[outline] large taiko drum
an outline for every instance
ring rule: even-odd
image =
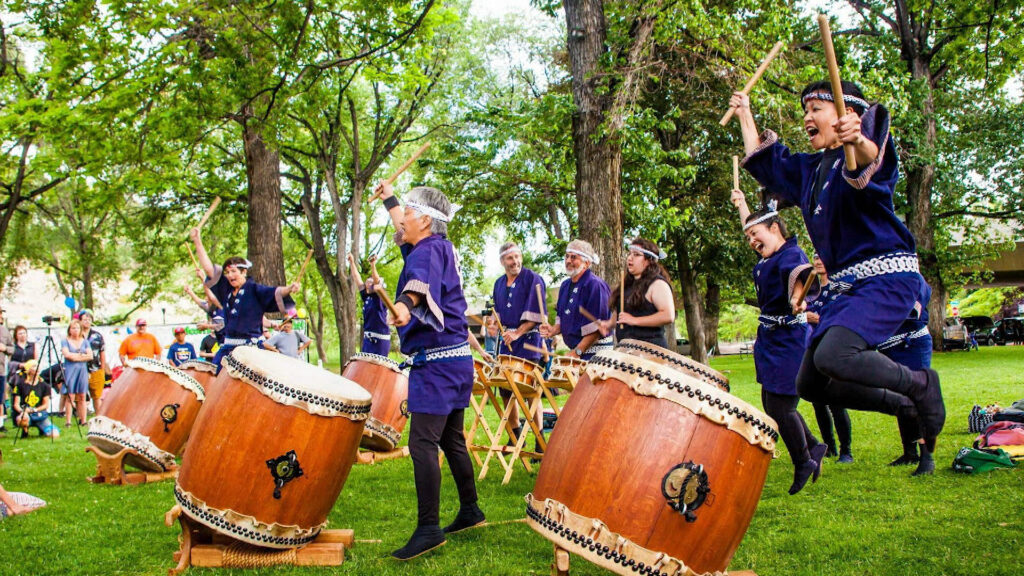
[[[393,450],[398,446],[409,415],[408,406],[408,373],[400,368],[398,363],[384,356],[365,353],[358,353],[353,355],[344,367],[343,376],[365,388],[372,395],[372,409],[364,427],[361,447],[374,451],[384,452]]]
[[[236,348],[224,358],[220,374],[194,427],[193,437],[185,452],[175,489],[175,498],[186,516],[223,534],[254,545],[275,548],[296,548],[313,540],[320,533],[351,469],[370,407],[370,394],[350,380],[287,356],[248,346]]]
[[[181,363],[177,368],[195,379],[204,389],[209,395],[216,379],[217,371],[216,365],[210,362],[202,360],[195,359]]]
[[[527,524],[560,547],[619,574],[698,574],[725,571],[755,512],[778,436],[774,421],[738,398],[663,364],[615,350],[598,354],[589,361],[584,374],[562,410],[558,425],[554,430],[533,493],[527,496]]]
[[[196,380],[184,372],[164,363],[148,358],[136,358],[127,362],[127,366],[105,397],[98,415],[89,422],[88,441],[103,452],[113,455],[125,448],[133,449],[139,454],[125,456],[126,463],[144,470],[159,472],[167,471],[175,466],[175,456],[180,453],[191,432],[205,396],[205,390]]]
[[[711,368],[692,359],[656,345],[638,340],[627,339],[621,341],[615,346],[616,350],[651,360],[658,363],[668,365],[698,380],[712,384],[729,393],[730,389],[728,378],[723,374]]]

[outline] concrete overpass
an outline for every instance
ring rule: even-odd
[[[987,261],[982,266],[993,273],[992,278],[983,282],[968,284],[966,288],[997,287],[1013,287],[1024,286],[1024,241],[1016,241],[1013,249],[1001,253],[997,258]]]

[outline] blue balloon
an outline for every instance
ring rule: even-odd
[[[76,301],[73,297],[69,296],[65,299],[64,303],[66,307],[72,310],[76,310]]]

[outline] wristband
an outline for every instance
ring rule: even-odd
[[[383,204],[385,208],[389,211],[394,208],[399,206],[399,202],[396,196],[392,196],[383,200]]]
[[[410,311],[416,307],[411,297],[406,294],[407,293],[403,293],[396,299],[396,303],[403,303]]]

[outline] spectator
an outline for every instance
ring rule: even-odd
[[[497,357],[497,345],[499,337],[498,332],[498,326],[493,314],[488,314],[483,319],[484,322],[481,331],[484,338],[484,350],[493,356]]]
[[[89,362],[87,367],[89,375],[88,380],[89,392],[93,402],[94,411],[98,414],[102,402],[102,398],[106,382],[110,379],[111,372],[106,360],[105,351],[105,341],[103,335],[92,328],[94,319],[94,315],[91,309],[83,309],[79,314],[84,334],[90,345],[94,358]]]
[[[67,338],[63,339],[61,345],[64,360],[64,373],[65,379],[62,402],[64,407],[65,421],[66,427],[71,425],[71,408],[68,404],[72,402],[77,409],[78,425],[85,425],[87,416],[86,405],[86,393],[88,389],[88,364],[93,358],[92,349],[83,332],[82,322],[76,319],[69,324],[67,331]]]
[[[162,348],[156,338],[151,334],[147,332],[147,320],[139,318],[136,323],[136,332],[128,336],[122,343],[119,349],[119,354],[122,365],[125,365],[127,361],[140,357],[159,359],[161,354]]]
[[[46,506],[46,502],[38,498],[24,493],[16,492],[7,492],[0,484],[0,519],[4,519],[11,516],[28,513],[36,509]]]
[[[185,341],[185,328],[181,327],[175,327],[174,332],[175,341],[168,347],[167,358],[173,366],[179,366],[183,363],[196,358],[196,352],[192,344]]]
[[[42,436],[57,438],[61,435],[59,429],[51,423],[49,415],[51,388],[50,384],[39,378],[37,374],[37,361],[29,358],[16,373],[12,374],[12,406],[17,427],[22,429],[22,437],[27,437],[29,427],[36,427]]]
[[[311,341],[308,337],[301,333],[294,331],[293,322],[293,316],[289,316],[279,325],[280,330],[263,343],[264,348],[295,358],[299,358],[299,356],[304,350],[310,346]]]
[[[208,362],[212,362],[220,345],[216,335],[217,331],[212,324],[203,323],[199,323],[196,328],[205,329],[209,326],[211,331],[203,338],[200,345],[200,349],[198,354],[200,358]]]
[[[34,342],[29,341],[29,335],[26,327],[22,325],[17,325],[14,330],[14,351],[11,356],[8,366],[7,374],[8,378],[12,377],[20,368],[22,364],[31,359],[38,360],[39,354],[39,350]]]
[[[7,363],[9,355],[14,352],[14,344],[12,336],[5,323],[4,313],[4,309],[0,306],[0,430],[5,430],[6,406],[6,387]]]

